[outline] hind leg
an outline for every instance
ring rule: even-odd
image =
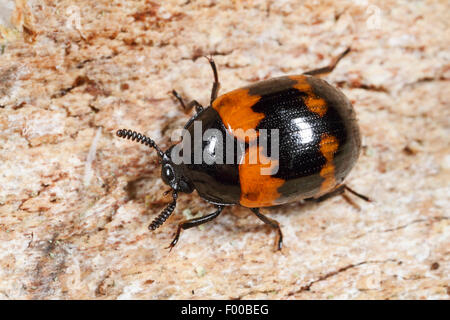
[[[368,197],[357,192],[353,190],[349,187],[346,185],[342,186],[348,191],[358,197],[367,202],[372,202],[372,200]]]
[[[340,185],[328,193],[317,198],[312,198],[304,199],[310,201],[321,202],[337,195],[343,195],[345,198],[345,191],[348,191],[358,197],[365,201],[369,202],[373,201],[368,197],[366,196],[356,192],[346,185]]]
[[[333,60],[331,64],[325,67],[320,68],[308,71],[302,74],[307,75],[315,76],[324,75],[332,72],[340,60],[346,55],[350,52],[350,48],[348,48],[336,58]]]

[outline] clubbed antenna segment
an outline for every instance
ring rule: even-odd
[[[116,132],[117,136],[126,139],[130,139],[133,141],[139,142],[155,149],[158,153],[158,155],[162,158],[164,154],[163,152],[156,144],[152,139],[142,134],[135,131],[125,129],[121,129]]]
[[[173,195],[173,200],[153,221],[149,226],[148,228],[151,230],[155,230],[158,228],[168,219],[175,209],[176,205],[177,197],[177,193],[173,190],[172,197]]]

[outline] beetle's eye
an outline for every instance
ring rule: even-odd
[[[170,166],[166,166],[164,169],[164,173],[168,181],[172,181],[174,178],[174,174],[173,170]]]

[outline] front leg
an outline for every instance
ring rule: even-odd
[[[216,211],[210,214],[201,217],[188,220],[185,220],[179,223],[174,239],[168,247],[171,250],[177,243],[178,242],[181,231],[181,230],[185,230],[203,224],[212,220],[219,216],[222,211],[225,207],[218,205]]]

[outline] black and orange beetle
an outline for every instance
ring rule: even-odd
[[[173,93],[185,110],[195,107],[196,113],[184,127],[190,134],[191,144],[195,143],[194,123],[200,121],[203,131],[214,128],[217,133],[202,141],[200,152],[212,153],[216,151],[217,140],[230,139],[234,141],[240,140],[244,145],[242,152],[235,152],[234,161],[223,163],[207,163],[203,160],[198,163],[175,163],[172,159],[173,146],[164,152],[156,144],[153,140],[137,132],[125,129],[116,131],[118,136],[143,143],[157,150],[162,165],[161,179],[171,187],[173,200],[149,226],[149,230],[154,230],[164,223],[174,210],[179,192],[192,193],[195,189],[201,197],[216,206],[216,211],[203,217],[182,221],[179,225],[175,236],[169,247],[171,248],[177,243],[182,229],[188,229],[215,219],[223,210],[225,206],[238,205],[249,208],[259,219],[278,231],[276,246],[280,250],[282,246],[282,233],[278,222],[260,213],[260,208],[278,205],[301,200],[322,200],[336,194],[341,194],[346,190],[365,200],[370,201],[367,197],[355,192],[345,185],[343,181],[355,164],[360,152],[361,142],[359,129],[352,104],[341,91],[315,76],[331,72],[341,58],[349,52],[347,48],[330,66],[318,69],[299,75],[279,77],[259,82],[227,93],[218,97],[219,83],[216,66],[212,58],[208,58],[214,74],[214,80],[209,107],[204,108],[195,100],[186,105],[176,90]],[[276,173],[262,175],[261,170],[268,166],[267,161],[263,161],[262,146],[251,146],[251,137],[243,137],[235,132],[248,129],[261,130],[278,130],[279,150]],[[256,163],[249,163],[248,158],[251,151],[259,155]]]

